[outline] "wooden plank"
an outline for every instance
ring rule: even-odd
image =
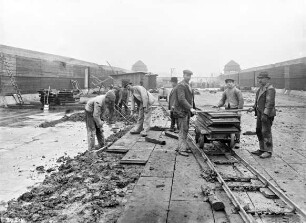
[[[246,211],[250,210],[254,210],[255,208],[252,202],[249,197],[247,192],[242,192],[244,191],[236,192],[237,191],[233,192],[234,194],[238,199],[240,203],[244,208]],[[256,215],[252,217],[257,221],[255,222],[262,223],[263,223],[261,217]]]
[[[107,148],[106,152],[110,152],[121,153],[125,153],[129,151],[129,149],[125,146],[119,146],[114,145],[110,146],[109,148]]]
[[[199,166],[197,162],[191,153],[188,157],[178,155],[176,158],[176,163],[174,176],[172,190],[172,195],[171,200],[203,200],[204,196],[201,190],[201,185],[206,183],[201,176],[201,171]]]
[[[229,222],[234,223],[244,223],[243,219],[241,217],[238,213],[236,213],[234,209],[234,205],[232,204],[225,191],[221,190],[217,191],[216,192],[216,193],[220,199],[224,202],[225,206],[225,211],[226,215],[229,220]]]
[[[172,223],[181,222],[179,223],[191,222],[198,223],[196,222],[203,223],[215,223],[213,214],[210,206],[207,202],[201,201],[171,201],[169,211],[167,222]]]
[[[146,164],[149,158],[151,153],[153,150],[155,146],[155,144],[144,142],[136,142],[134,145],[121,160],[120,163],[123,164]]]
[[[171,132],[167,131],[165,132],[165,136],[176,139],[178,139],[178,134],[176,133]]]
[[[151,155],[149,160],[146,165],[144,170],[141,176],[150,177],[163,177],[161,178],[173,177],[174,168],[175,164],[175,158],[176,154],[174,151],[160,150],[159,150],[155,148]]]
[[[256,211],[265,211],[270,210],[268,211],[276,212],[289,211],[288,207],[284,202],[279,199],[271,199],[265,198],[263,194],[259,192],[248,192],[248,195],[253,204]]]
[[[167,208],[168,210],[171,188],[172,178],[145,177],[141,177],[134,188],[134,189],[129,201],[126,206],[125,209],[120,217],[117,222],[120,223],[140,223],[144,222],[149,223],[166,222],[167,218]]]
[[[140,135],[133,135],[128,132],[124,136],[119,139],[111,146],[105,151],[109,152],[113,152],[124,153],[128,151],[129,149],[133,147],[133,146],[140,137]]]

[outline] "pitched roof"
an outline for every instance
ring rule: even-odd
[[[140,60],[138,60],[132,67],[132,71],[142,71],[147,72],[148,70],[146,65]]]
[[[240,66],[238,63],[233,60],[232,60],[228,62],[225,66]]]

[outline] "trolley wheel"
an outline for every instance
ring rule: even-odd
[[[199,131],[198,132],[196,128],[195,131],[195,140],[197,144],[199,141],[200,135],[201,135]]]
[[[229,148],[232,149],[234,148],[235,144],[235,135],[233,132],[230,136],[230,142],[228,144]]]
[[[199,138],[199,142],[197,143],[199,143],[199,147],[200,149],[204,149],[204,145],[206,141],[205,139],[205,135],[201,134]]]

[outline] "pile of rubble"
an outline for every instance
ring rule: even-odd
[[[87,151],[72,159],[68,157],[62,160],[65,162],[59,166],[58,171],[54,171],[46,177],[42,184],[21,195],[18,199],[9,201],[7,210],[1,213],[1,222],[21,222],[24,220],[27,222],[59,222],[63,221],[72,222],[115,222],[121,212],[123,205],[126,201],[125,197],[127,192],[133,188],[134,182],[138,179],[143,167],[134,165],[124,166],[118,163],[124,155],[101,152],[98,153]],[[125,130],[113,135],[106,140],[111,143],[116,140],[129,130],[129,128]]]

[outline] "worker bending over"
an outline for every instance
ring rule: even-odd
[[[131,134],[141,134],[141,136],[147,136],[150,126],[152,109],[151,107],[153,104],[155,100],[154,96],[150,93],[142,86],[132,86],[132,83],[128,83],[124,86],[130,91],[131,95],[131,112],[134,113],[135,111],[135,103],[137,104],[138,110],[138,118],[136,126],[131,130]]]
[[[104,147],[105,143],[105,141],[103,131],[103,126],[104,122],[101,118],[104,114],[106,111],[106,109],[111,110],[114,105],[115,99],[115,95],[113,91],[109,91],[104,95],[97,96],[89,100],[85,106],[85,113],[86,113],[85,117],[87,133],[88,145],[88,149],[91,150],[95,149],[95,136],[97,137],[99,148],[100,148]]]

